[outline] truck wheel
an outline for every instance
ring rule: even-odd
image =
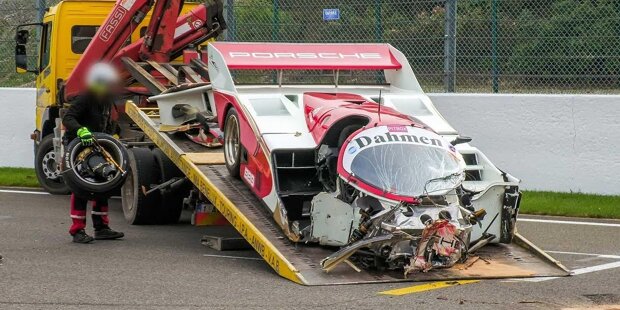
[[[169,192],[162,194],[160,200],[160,208],[157,214],[157,222],[160,224],[172,224],[178,222],[182,212],[184,198],[189,196],[190,186],[188,185],[184,185],[179,188],[174,189]],[[184,174],[177,167],[160,149],[155,149],[153,152],[156,164],[159,168],[160,176],[159,185],[174,178],[183,178]]]
[[[62,159],[56,158],[56,154],[54,151],[53,140],[54,136],[50,134],[43,138],[36,150],[35,157],[35,172],[40,185],[48,192],[55,195],[65,195],[70,193],[70,190],[64,182],[62,177],[60,174],[60,167],[59,165]]]
[[[225,164],[231,176],[239,178],[240,173],[241,152],[240,135],[240,123],[238,114],[235,108],[231,108],[228,112],[226,118],[224,132],[224,146]]]
[[[155,222],[155,216],[159,207],[159,196],[156,192],[145,196],[144,192],[149,189],[152,184],[156,184],[159,180],[159,175],[154,156],[150,149],[144,148],[133,148],[128,151],[129,164],[130,170],[126,180],[121,190],[123,212],[126,220],[132,225],[138,225],[151,224]]]

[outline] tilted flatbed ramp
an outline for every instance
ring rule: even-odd
[[[125,106],[127,114],[162,151],[179,167],[197,188],[201,191],[278,274],[283,277],[300,284],[309,285],[322,285],[441,280],[513,278],[555,276],[565,276],[569,274],[566,268],[518,234],[512,244],[494,244],[485,246],[475,254],[477,258],[472,258],[465,263],[448,269],[435,269],[425,273],[415,273],[404,279],[402,272],[384,272],[380,273],[364,270],[357,272],[346,264],[342,264],[327,274],[321,268],[319,262],[336,250],[317,246],[291,243],[281,231],[279,226],[274,222],[270,213],[240,180],[230,177],[225,167],[220,164],[214,164],[223,158],[221,151],[211,150],[160,132],[157,118],[150,117],[131,102]]]

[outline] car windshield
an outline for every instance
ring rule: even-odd
[[[464,170],[456,156],[443,148],[421,145],[401,143],[391,143],[389,144],[379,144],[362,149],[352,160],[350,170],[357,179],[372,186],[393,194],[409,197],[417,197],[425,195],[441,195],[459,185],[464,180]]]

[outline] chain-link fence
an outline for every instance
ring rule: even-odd
[[[238,41],[322,42],[390,42],[408,57],[424,89],[429,92],[576,93],[620,93],[620,1],[612,0],[362,0],[223,0],[226,4],[226,15],[229,27],[224,39]],[[35,21],[41,12],[38,8],[44,0],[0,0],[0,86],[22,81],[11,78],[14,68],[12,59],[14,24]]]

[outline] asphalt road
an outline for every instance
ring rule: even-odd
[[[68,232],[68,197],[0,192],[0,252],[4,257],[0,269],[0,309],[191,309],[244,308],[295,309],[316,308],[345,309],[439,309],[590,308],[620,305],[620,221],[593,221],[615,224],[609,226],[524,222],[519,223],[519,231],[579,275],[542,281],[486,280],[474,283],[396,296],[387,296],[378,293],[386,290],[422,285],[418,283],[355,285],[324,287],[304,287],[280,278],[252,251],[220,253],[201,245],[199,239],[212,228],[197,228],[184,223],[168,226],[129,226],[124,222],[118,199],[112,202],[112,227],[126,233],[126,239],[119,241],[101,241],[88,245],[72,244]],[[547,220],[589,221],[584,219],[541,218]],[[217,257],[220,255],[236,256],[241,258]]]

